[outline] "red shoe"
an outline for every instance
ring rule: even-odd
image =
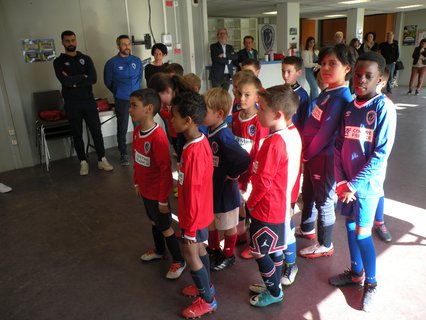
[[[211,303],[207,303],[205,300],[200,297],[199,297],[190,306],[183,310],[182,315],[187,319],[193,319],[198,318],[206,314],[209,314],[216,311],[217,309],[217,304],[216,299],[213,298],[213,300]]]
[[[193,284],[194,285],[189,285],[182,290],[182,294],[185,296],[190,297],[195,297],[199,296],[199,293],[197,287]],[[213,285],[212,286],[211,284],[210,289],[212,296],[216,295],[215,294],[215,289]]]
[[[241,253],[241,257],[244,259],[253,259],[253,255],[252,254],[249,246],[247,246]]]

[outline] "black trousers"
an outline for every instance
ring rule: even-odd
[[[119,150],[121,155],[127,155],[127,150],[126,137],[128,126],[129,118],[129,114],[130,100],[123,100],[115,98],[115,111],[117,119],[117,141]]]
[[[212,80],[212,87],[221,87],[227,91],[229,90],[230,84],[230,79],[231,79],[229,74],[224,74],[220,80]]]
[[[87,160],[84,145],[82,120],[84,120],[92,135],[99,162],[105,155],[105,151],[98,110],[94,99],[89,99],[85,100],[65,100],[64,108],[71,125],[73,133],[74,145],[79,161]]]

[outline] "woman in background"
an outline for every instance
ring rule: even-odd
[[[419,46],[415,48],[413,54],[412,53],[413,62],[411,74],[409,84],[409,90],[406,94],[411,94],[414,83],[416,76],[418,77],[418,83],[416,88],[415,95],[418,95],[422,87],[424,77],[426,73],[426,38],[420,41]]]
[[[320,67],[317,62],[318,62],[318,50],[315,49],[315,39],[312,37],[308,37],[306,41],[305,50],[302,51],[303,64],[305,68],[305,76],[310,88],[310,97],[311,101],[318,97],[318,87],[315,74],[319,69]]]
[[[379,49],[379,45],[375,42],[376,34],[373,32],[367,32],[364,39],[365,40],[360,49],[359,52],[360,56],[363,53],[370,51],[375,51],[376,53]]]

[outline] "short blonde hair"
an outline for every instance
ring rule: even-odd
[[[217,111],[223,110],[226,117],[229,113],[231,108],[232,101],[231,97],[227,91],[222,88],[218,87],[210,89],[204,94],[204,97],[207,107],[212,110]]]
[[[196,74],[192,73],[188,73],[183,76],[184,80],[186,80],[192,87],[196,87],[201,88],[201,80]]]
[[[241,87],[245,85],[251,85],[255,86],[256,90],[259,91],[262,89],[262,85],[260,80],[252,73],[254,72],[249,71],[251,75],[252,76],[245,76],[242,78],[237,82],[238,87],[239,91]]]

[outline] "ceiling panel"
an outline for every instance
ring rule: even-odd
[[[374,14],[426,9],[426,0],[372,0],[366,3],[349,5],[339,4],[337,0],[333,1],[325,0],[298,0],[290,1],[268,0],[207,0],[209,16],[238,17],[255,17],[268,16],[263,14],[264,12],[275,11],[277,3],[292,2],[300,3],[300,16],[303,18],[314,18],[323,19],[324,15],[333,14],[345,14],[348,9],[355,8],[365,8],[365,14],[368,15]],[[423,5],[423,7],[402,10],[396,8],[400,6],[412,5],[413,4]]]

